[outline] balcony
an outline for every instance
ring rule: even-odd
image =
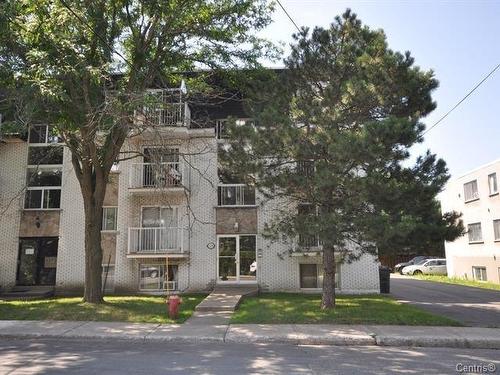
[[[136,193],[169,190],[176,191],[174,190],[182,191],[186,188],[185,181],[183,178],[182,165],[180,162],[164,162],[162,163],[133,163],[130,168],[129,179],[129,190]]]
[[[186,96],[187,92],[183,84],[180,88],[158,89],[148,90],[144,97],[145,104],[140,111],[136,111],[136,121],[140,124],[156,127],[189,127],[191,118],[190,108],[186,100]]]
[[[255,190],[254,186],[250,186],[245,184],[223,184],[218,186],[218,206],[223,207],[232,207],[251,206],[255,206]]]
[[[128,253],[127,257],[131,258],[148,257],[161,257],[182,258],[188,257],[189,253],[186,246],[188,238],[187,229],[178,227],[137,227],[128,229]]]

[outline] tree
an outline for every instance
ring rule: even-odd
[[[0,10],[2,80],[11,97],[23,101],[19,94],[26,93],[31,104],[28,124],[39,121],[53,125],[71,153],[71,161],[83,195],[85,222],[85,279],[84,302],[102,303],[101,280],[101,267],[102,261],[101,234],[102,208],[108,177],[113,164],[122,157],[121,148],[132,130],[137,131],[134,114],[152,99],[142,93],[151,86],[164,87],[181,84],[177,73],[198,68],[208,68],[214,70],[239,66],[256,66],[258,58],[268,51],[266,42],[253,35],[270,22],[269,13],[271,9],[264,0],[217,0],[213,1],[193,0],[153,1],[108,0],[80,1],[58,0],[18,0],[1,3]]]
[[[455,212],[437,217],[435,197],[449,177],[444,162],[429,153],[419,159],[414,167],[405,167],[401,165],[409,156],[409,147],[422,140],[423,124],[419,121],[436,107],[430,94],[438,85],[431,71],[425,73],[416,67],[410,53],[400,54],[389,49],[383,31],[370,29],[362,24],[355,14],[348,10],[327,29],[316,27],[310,34],[308,28],[296,35],[291,54],[285,62],[286,69],[265,80],[264,87],[255,84],[248,89],[250,111],[254,113],[257,125],[253,128],[232,126],[229,131],[233,140],[223,154],[225,163],[254,182],[265,198],[280,201],[273,220],[267,228],[267,235],[273,238],[299,238],[290,247],[304,247],[321,244],[324,268],[322,309],[335,307],[335,263],[351,262],[366,254],[377,255],[377,245],[387,247],[399,232],[405,241],[423,228],[433,227],[433,240],[453,239],[460,230]]]

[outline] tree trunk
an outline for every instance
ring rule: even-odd
[[[102,202],[96,202],[95,199],[90,199],[90,202],[84,203],[85,207],[85,284],[83,301],[85,302],[98,304],[103,302],[102,287],[102,259],[101,236],[102,214]]]
[[[323,250],[323,260],[324,272],[323,281],[322,298],[321,309],[331,309],[335,308],[335,275],[336,269],[335,254],[335,250],[333,246],[324,245]]]

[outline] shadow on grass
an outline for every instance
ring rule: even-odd
[[[387,296],[373,295],[341,295],[336,298],[336,308],[329,310],[320,309],[321,301],[321,295],[312,295],[281,293],[271,293],[253,297],[246,297],[232,317],[231,323],[258,323],[263,324],[298,323],[372,324],[413,325],[443,325],[460,326],[459,322],[429,313],[412,306],[402,304]]]
[[[113,321],[159,323],[182,323],[192,315],[195,307],[206,296],[200,294],[182,295],[183,301],[178,319],[174,320],[168,318],[165,297],[155,296],[111,296],[105,297],[105,303],[96,305],[82,302],[81,297],[61,298],[55,297],[47,299],[30,301],[0,301],[0,319],[7,320],[74,320],[97,321]]]

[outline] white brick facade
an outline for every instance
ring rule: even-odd
[[[495,238],[494,221],[500,220],[500,197],[498,190],[500,180],[500,159],[468,173],[449,182],[440,197],[443,212],[454,211],[462,213],[462,218],[466,231],[470,224],[480,223],[481,227],[481,239],[477,241],[470,241],[468,233],[452,242],[445,242],[445,249],[448,275],[454,277],[473,279],[477,278],[473,271],[473,267],[484,269],[486,280],[500,284],[500,235]],[[466,202],[464,184],[468,183],[476,181],[477,191],[475,197]],[[490,191],[488,178],[491,174],[496,174],[497,184],[497,191]]]
[[[217,142],[213,134],[213,129],[187,130],[170,139],[163,133],[162,144],[177,145],[183,158],[183,182],[187,183],[188,191],[175,191],[134,194],[129,191],[130,168],[135,159],[120,162],[118,174],[118,207],[116,237],[116,260],[114,264],[114,288],[116,292],[125,293],[137,292],[139,287],[139,263],[166,263],[165,258],[143,259],[132,259],[127,257],[129,227],[140,227],[141,206],[175,206],[179,208],[179,225],[190,229],[189,236],[185,240],[190,255],[183,259],[169,259],[169,264],[178,264],[178,290],[198,291],[212,288],[218,280],[217,269],[218,256],[216,226],[217,186],[218,182],[217,159]],[[84,224],[83,205],[79,185],[73,172],[69,150],[65,149],[64,157],[56,282],[56,288],[59,292],[81,290],[84,282]],[[258,206],[257,261],[257,282],[263,290],[276,291],[300,291],[299,265],[303,263],[322,263],[320,256],[292,256],[286,243],[273,243],[260,235],[266,222],[272,219],[272,205]],[[8,210],[8,214],[2,216],[0,223],[0,284],[5,285],[15,285],[20,215],[22,208],[22,193],[15,205]],[[26,170],[27,144],[21,143],[0,145],[0,191],[2,203],[23,188]],[[379,293],[378,264],[373,256],[364,255],[358,262],[340,265],[339,292],[350,293]],[[145,140],[124,145],[124,149],[128,150],[142,146],[155,145],[154,136],[150,141]]]

